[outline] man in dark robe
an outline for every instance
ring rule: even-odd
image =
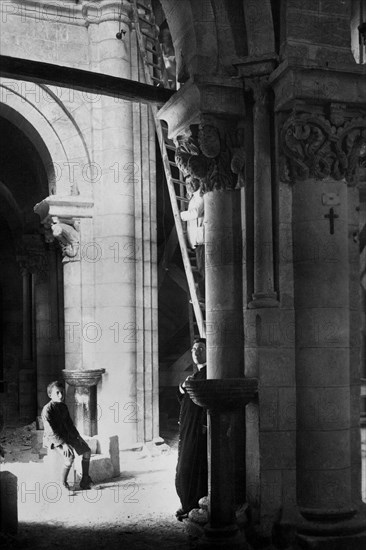
[[[182,507],[176,513],[177,520],[182,521],[192,509],[197,508],[199,499],[207,495],[208,490],[207,447],[207,411],[194,403],[186,390],[184,381],[178,388],[180,404],[178,459],[176,471],[176,490],[181,502]],[[196,339],[191,350],[194,364],[194,374],[186,378],[199,380],[206,379],[206,339]]]

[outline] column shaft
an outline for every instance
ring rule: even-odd
[[[253,130],[254,152],[254,238],[254,290],[252,307],[269,307],[278,305],[276,300],[277,296],[274,290],[273,257],[272,197],[271,147],[270,119],[268,101],[268,91],[265,81],[254,84]]]
[[[204,195],[205,221],[206,271],[206,322],[207,344],[207,378],[229,378],[243,376],[243,343],[242,298],[241,257],[240,190],[232,191],[211,191]]]
[[[349,357],[350,335],[350,309],[348,284],[351,267],[348,260],[347,185],[330,179],[320,181],[310,180],[299,182],[294,186],[293,207],[294,249],[297,253],[294,262],[296,353],[297,412],[298,429],[297,434],[297,500],[303,515],[325,516],[334,514],[334,518],[351,511],[350,386],[350,362]],[[330,192],[339,197],[339,203],[334,209],[338,217],[334,223],[334,234],[331,233],[330,221],[325,217],[330,209],[323,203]]]

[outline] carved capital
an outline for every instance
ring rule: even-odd
[[[295,181],[310,178],[322,179],[329,177],[339,180],[344,178],[350,186],[357,185],[360,177],[360,171],[364,171],[366,160],[366,117],[357,117],[346,120],[344,107],[334,103],[330,108],[329,119],[325,116],[308,113],[292,113],[283,124],[280,134],[282,176],[285,181]]]
[[[202,193],[217,190],[234,189],[243,183],[245,162],[244,141],[244,133],[243,128],[238,127],[231,131],[220,129],[212,124],[191,125],[190,132],[178,136],[176,140],[176,162],[186,180],[193,182],[195,187],[199,186]]]

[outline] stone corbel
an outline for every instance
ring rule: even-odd
[[[56,217],[51,217],[52,220],[48,229],[48,233],[50,241],[57,240],[61,247],[65,262],[67,258],[71,259],[75,259],[78,254],[80,242],[80,237],[79,228],[80,224],[79,220],[61,220]]]
[[[55,239],[60,244],[65,262],[70,261],[77,261],[79,258],[80,236],[80,218],[92,217],[92,210],[93,202],[87,199],[83,199],[79,197],[61,197],[49,196],[34,207],[34,211],[40,216],[41,222],[45,229],[45,240],[52,243]]]

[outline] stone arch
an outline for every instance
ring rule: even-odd
[[[177,68],[178,80],[181,74],[189,74],[191,77],[196,74],[213,74],[217,72],[217,56],[218,48],[214,17],[210,1],[188,2],[182,2],[178,0],[161,0],[161,4],[171,33],[177,60]]]
[[[275,36],[271,4],[270,0],[259,2],[255,0],[192,0],[188,2],[181,2],[177,0],[160,0],[172,37],[177,59],[177,73],[184,72],[184,66],[191,77],[196,74],[205,75],[211,75],[223,73],[234,73],[233,62],[237,58],[248,56],[259,56],[275,52]]]
[[[75,195],[92,196],[91,182],[85,179],[84,175],[91,165],[88,149],[80,129],[69,111],[51,90],[46,87],[23,81],[13,81],[9,79],[1,79],[0,84],[1,99],[0,104],[0,115],[13,124],[27,136],[36,148],[43,162],[47,175],[50,195],[55,194],[60,196]],[[78,97],[78,104],[82,103]]]

